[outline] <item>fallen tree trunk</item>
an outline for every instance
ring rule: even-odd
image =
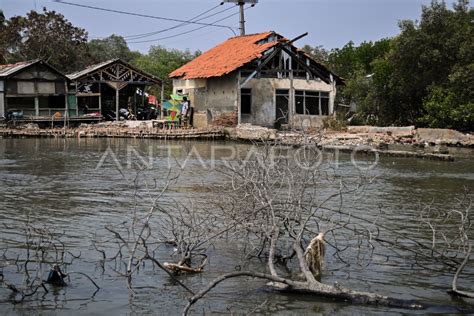
[[[192,305],[202,298],[215,287],[220,283],[226,280],[237,277],[250,277],[264,279],[274,282],[279,283],[274,286],[276,290],[296,293],[300,293],[328,297],[342,300],[357,304],[379,305],[399,308],[421,310],[433,305],[427,304],[413,300],[405,300],[377,294],[368,292],[362,292],[353,290],[336,285],[329,285],[315,281],[300,282],[291,280],[268,274],[248,271],[239,271],[221,275],[208,284],[208,286],[190,298],[188,303],[183,312],[183,315],[187,315]]]

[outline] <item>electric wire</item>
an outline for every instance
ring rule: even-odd
[[[125,39],[133,40],[137,40],[143,38],[148,37],[168,31],[179,28],[181,27],[190,24],[187,22],[185,23],[181,23],[171,27],[151,32],[126,36],[121,36]],[[208,15],[197,20],[196,19],[220,6],[221,5],[219,5],[215,7],[194,17],[187,21],[196,21],[196,22],[204,20],[217,15],[221,13],[225,12],[231,9],[233,9],[233,7],[231,7],[221,10],[210,15]]]
[[[235,34],[236,34],[232,27],[225,25],[207,23],[201,22],[181,20],[179,19],[163,17],[137,13],[105,8],[101,7],[87,5],[74,3],[60,0],[53,0],[53,1],[61,4],[79,7],[108,12],[110,12],[127,15],[143,17],[154,19],[170,21],[177,22],[185,23],[194,24],[205,26],[211,26],[215,27],[226,28],[230,30]]]
[[[128,41],[126,42],[130,44],[143,43],[154,42],[156,41],[163,40],[180,36],[194,32],[202,29],[208,27],[207,25],[190,30],[186,31],[176,34],[159,38],[145,40],[137,41]],[[213,22],[213,23],[217,23],[230,18],[234,16],[239,14],[239,12],[238,12],[227,16],[223,18]]]

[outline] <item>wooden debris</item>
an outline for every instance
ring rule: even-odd
[[[207,256],[204,255],[204,258],[199,266],[194,268],[191,265],[191,261],[189,255],[184,258],[179,262],[177,264],[173,263],[168,263],[166,262],[163,264],[165,268],[177,274],[182,273],[200,273],[204,271],[204,268],[207,262]]]
[[[166,261],[163,265],[168,269],[176,273],[182,272],[189,273],[199,273],[203,272],[204,268],[203,266],[202,266],[195,268],[190,267],[186,265],[181,265],[172,263],[168,263]]]
[[[324,260],[325,250],[324,237],[324,233],[320,232],[316,237],[312,239],[305,252],[305,259],[308,265],[308,267],[315,277],[321,277],[322,273],[322,265]]]

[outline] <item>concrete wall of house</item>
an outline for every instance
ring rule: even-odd
[[[235,73],[230,74],[222,77],[214,78],[209,78],[207,81],[207,91],[206,110],[209,110],[218,114],[221,113],[236,111],[237,107],[237,102],[238,98],[237,93],[237,83],[238,85],[237,77]]]
[[[264,78],[253,79],[248,82],[244,88],[252,89],[252,93],[251,114],[242,114],[242,123],[248,123],[261,126],[273,127],[276,116],[275,93],[275,89],[290,89],[291,83],[290,79]],[[334,103],[336,92],[335,85],[331,85],[319,80],[293,79],[293,86],[295,90],[305,90],[327,92],[329,93],[329,113],[334,113]],[[311,115],[306,115],[296,114],[294,107],[290,113],[291,121],[291,125],[296,128],[306,128],[311,127],[318,128],[322,126],[322,120],[327,116]]]
[[[219,78],[180,80],[177,79],[173,80],[173,93],[181,92],[189,95],[191,104],[194,108],[194,120],[193,125],[198,128],[204,128],[208,126],[216,116],[226,112],[231,112],[236,110],[237,102],[237,76],[235,72]]]
[[[206,79],[197,79],[185,80],[173,79],[173,93],[177,94],[178,92],[184,93],[189,95],[189,99],[193,107],[197,110],[205,103],[206,95],[206,83],[207,85]]]
[[[192,106],[195,106],[194,127],[207,127],[214,117],[226,112],[231,112],[236,110],[239,102],[239,92],[237,88],[238,73],[234,72],[225,76],[216,78],[188,80],[173,80],[173,89],[174,93],[181,92],[189,94]],[[252,90],[251,105],[251,114],[241,114],[241,122],[260,126],[273,127],[276,116],[275,93],[275,89],[290,89],[291,85],[290,79],[264,78],[254,78],[249,81],[244,88]],[[305,90],[327,92],[329,93],[329,113],[334,113],[334,102],[336,93],[336,89],[335,85],[327,84],[319,79],[315,80],[293,79],[293,86],[295,90]],[[294,107],[291,111],[291,125],[296,128],[306,128],[313,127],[318,128],[322,126],[322,120],[327,116],[307,115],[296,114]]]
[[[204,128],[208,126],[208,119],[205,111],[201,110],[206,107],[206,101],[207,79],[193,79],[187,80],[173,79],[173,94],[181,93],[188,94],[191,105],[194,109],[193,123],[194,127],[199,128]]]

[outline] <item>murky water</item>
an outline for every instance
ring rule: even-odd
[[[189,295],[160,270],[146,266],[134,280],[137,293],[132,295],[127,288],[125,279],[115,272],[114,263],[107,263],[104,271],[98,266],[99,254],[92,246],[92,241],[110,236],[103,226],[123,222],[133,209],[135,192],[127,181],[135,177],[135,164],[151,167],[142,172],[147,179],[164,179],[168,165],[185,164],[184,169],[177,183],[170,188],[167,198],[191,202],[204,209],[227,199],[218,192],[224,183],[223,177],[212,169],[215,159],[228,157],[234,152],[227,145],[245,154],[251,145],[219,142],[168,142],[151,140],[113,139],[88,139],[74,140],[52,139],[0,139],[0,254],[8,248],[5,256],[0,259],[0,268],[13,280],[21,283],[22,278],[10,260],[20,251],[14,241],[25,237],[18,233],[24,226],[27,214],[35,225],[42,224],[65,235],[62,239],[70,250],[81,257],[73,261],[69,271],[82,271],[93,277],[102,288],[91,298],[95,290],[85,278],[73,278],[70,286],[27,299],[21,304],[12,305],[8,299],[8,290],[0,289],[0,314],[28,314],[32,312],[48,314],[180,314]],[[433,208],[448,209],[458,201],[464,188],[474,189],[474,158],[468,155],[453,162],[442,162],[395,158],[382,158],[370,172],[377,179],[368,188],[363,197],[347,203],[346,207],[357,215],[371,217],[383,210],[379,223],[399,232],[429,239],[429,231],[421,228],[415,220],[422,205],[431,204]],[[344,266],[328,255],[323,281],[330,283],[337,282],[361,290],[372,291],[403,298],[413,298],[440,304],[471,305],[474,301],[453,299],[445,291],[450,288],[452,271],[446,270],[433,271],[414,266],[409,262],[376,262],[368,267]],[[265,289],[265,281],[248,279],[233,279],[222,284],[196,305],[194,313],[246,313],[257,312],[283,315],[292,314],[399,314],[407,311],[382,307],[359,306],[296,295],[274,294]],[[205,272],[198,275],[179,277],[182,281],[196,290],[221,273],[234,271],[236,267],[264,272],[266,267],[257,260],[245,261],[242,257],[238,242],[226,241],[217,244],[208,251],[210,260]],[[337,172],[342,175],[352,176],[359,173],[347,156],[341,155],[337,164]],[[474,282],[474,270],[471,262],[461,284],[472,289]],[[164,246],[157,256],[163,261],[174,261],[170,256],[172,250]],[[178,162],[167,158],[169,153],[178,158]],[[436,309],[432,313],[442,313],[447,311]],[[117,172],[117,167],[123,168],[123,173]],[[193,151],[187,160],[187,153]]]

